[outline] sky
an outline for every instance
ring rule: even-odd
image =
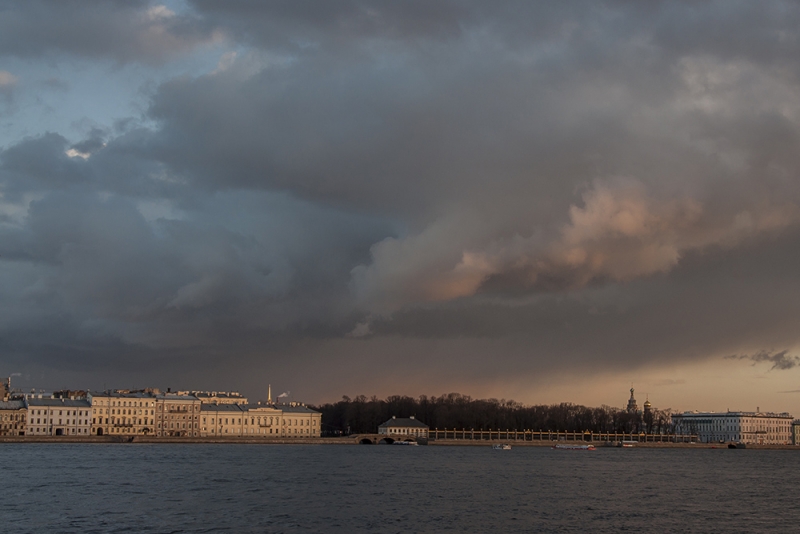
[[[136,388],[239,390],[254,399],[265,398],[268,384],[298,401],[318,403],[356,395],[439,395],[450,392],[524,402],[625,406],[632,385],[639,401],[674,410],[800,410],[800,4],[786,1],[499,1],[318,2],[235,0],[148,1],[0,0],[0,373],[24,390]]]

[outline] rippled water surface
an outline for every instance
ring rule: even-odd
[[[76,532],[390,532],[680,532],[797,532],[800,528],[800,508],[796,490],[800,466],[800,451],[625,449],[599,449],[593,452],[553,450],[535,447],[516,447],[510,451],[494,451],[489,447],[430,447],[299,445],[1,444],[0,467],[4,487],[0,507],[0,531],[9,533]]]

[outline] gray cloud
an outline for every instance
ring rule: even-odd
[[[118,62],[139,61],[149,63],[161,63],[200,44],[211,41],[215,37],[189,15],[174,13],[162,5],[146,0],[117,1],[32,0],[21,3],[12,1],[0,2],[0,54],[26,58],[67,53],[90,58],[109,58]]]
[[[765,362],[773,363],[771,370],[786,370],[794,368],[800,365],[800,357],[789,355],[789,350],[777,351],[770,351],[762,350],[752,354],[726,356],[725,359],[734,359],[739,360],[746,359],[754,362],[754,364]]]
[[[796,306],[800,204],[798,146],[798,7],[792,3],[589,2],[581,4],[407,2],[395,5],[342,1],[311,10],[296,2],[197,2],[173,16],[149,2],[116,4],[26,3],[0,25],[0,53],[30,59],[61,53],[167,65],[178,54],[223,35],[229,48],[214,71],[192,77],[179,72],[150,92],[143,116],[124,118],[71,140],[68,132],[41,132],[1,149],[0,182],[4,202],[0,224],[0,286],[6,307],[0,322],[7,353],[42,366],[98,366],[103,353],[127,362],[137,354],[169,375],[193,357],[209,368],[228,362],[301,374],[312,368],[369,381],[367,369],[454,369],[464,381],[487,375],[551,372],[572,367],[624,369],[735,354],[785,370],[797,363],[788,353],[758,352],[759,346],[796,346]]]

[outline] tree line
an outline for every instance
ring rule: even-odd
[[[512,400],[476,399],[457,393],[450,393],[439,397],[422,395],[417,398],[406,396],[390,396],[385,399],[371,398],[362,395],[352,398],[344,395],[340,401],[312,407],[322,413],[323,435],[344,435],[362,433],[376,433],[379,425],[392,417],[415,417],[433,429],[518,430],[616,432],[620,433],[641,432],[664,434],[672,433],[671,410],[654,409],[647,413],[629,413],[624,409],[608,406],[590,407],[568,403],[529,406]]]

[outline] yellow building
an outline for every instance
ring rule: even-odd
[[[203,404],[201,408],[201,426],[200,435],[206,437],[244,437],[277,438],[304,438],[319,437],[321,433],[321,414],[299,403],[282,404],[256,403],[245,405],[221,404]]]
[[[91,434],[100,436],[105,435],[126,435],[130,436],[141,435],[155,435],[155,395],[144,392],[97,392],[89,393],[87,397],[92,409],[92,421]]]
[[[27,409],[23,400],[0,400],[0,436],[20,436],[25,435],[26,429],[26,419]]]

